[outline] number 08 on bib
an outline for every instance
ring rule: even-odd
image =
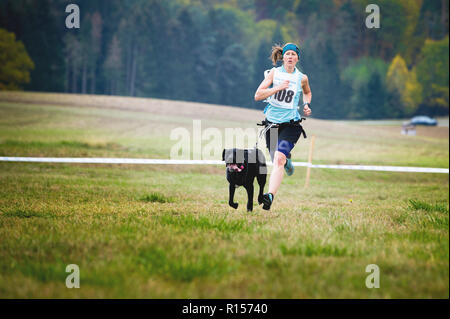
[[[275,68],[273,83],[273,88],[281,84],[285,81],[289,81],[289,88],[279,91],[270,97],[269,97],[268,101],[271,105],[282,108],[289,109],[294,109],[294,98],[297,91],[299,78],[299,74],[297,72],[291,73],[282,72]]]

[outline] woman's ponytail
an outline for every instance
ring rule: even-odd
[[[277,62],[283,60],[283,54],[282,56],[283,48],[279,45],[274,45],[273,47],[272,45],[272,50],[270,58],[271,59],[274,66],[276,66]]]

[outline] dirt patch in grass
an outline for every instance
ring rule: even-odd
[[[0,215],[6,217],[28,218],[34,218],[32,217],[43,218],[52,218],[56,217],[56,215],[49,212],[41,212],[30,210],[25,210],[17,209],[15,210],[11,210],[3,212],[0,211]]]
[[[173,197],[166,196],[162,194],[158,193],[152,193],[140,197],[140,200],[146,202],[168,203],[172,203],[176,201],[175,200]]]

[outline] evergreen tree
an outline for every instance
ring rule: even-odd
[[[311,89],[313,93],[314,116],[321,118],[339,118],[345,115],[344,111],[347,107],[348,99],[341,90],[341,82],[338,67],[338,59],[330,42],[325,43],[319,43],[314,47],[310,46],[309,43],[305,43],[304,66],[305,73],[308,75]]]
[[[247,76],[246,72],[247,66],[247,62],[243,53],[243,46],[238,44],[233,44],[228,47],[218,62],[218,67],[217,71],[218,75],[218,81],[221,87],[221,93],[220,100],[221,104],[241,106],[246,106],[253,102],[253,94],[254,92],[247,81],[246,82]]]
[[[183,100],[195,100],[195,88],[197,84],[194,77],[195,73],[196,53],[194,49],[200,45],[197,29],[187,8],[183,8],[175,21],[169,28],[169,34],[167,46],[167,52],[168,58],[171,62],[168,66],[168,71],[175,76],[171,77],[170,81],[175,89],[170,94],[168,98]]]
[[[253,78],[252,85],[253,89],[252,93],[254,94],[259,85],[264,78],[264,71],[273,68],[272,64],[269,58],[270,53],[271,43],[263,40],[260,44],[255,56],[253,67]],[[263,107],[262,101],[253,101],[253,107],[259,109]]]
[[[422,58],[417,65],[417,78],[423,88],[424,107],[422,109],[426,110],[428,114],[448,114],[449,106],[449,77],[448,73],[449,67],[449,38],[448,36],[444,39],[439,41],[427,40],[422,50],[421,54]]]
[[[114,36],[109,47],[107,57],[103,67],[105,73],[108,80],[107,89],[106,93],[114,95],[118,94],[119,90],[120,81],[122,77],[122,72],[121,74],[122,66],[122,52],[121,48],[120,43],[117,36]]]
[[[365,118],[374,119],[388,118],[392,118],[397,117],[403,113],[400,112],[392,111],[385,108],[386,98],[386,90],[384,86],[383,81],[379,73],[375,72],[370,78],[368,84],[367,82],[366,96],[364,96],[362,100],[365,100],[365,107],[367,111]]]

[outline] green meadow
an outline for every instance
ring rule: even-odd
[[[265,212],[255,201],[253,213],[246,212],[246,194],[244,188],[237,188],[235,199],[239,204],[237,211],[228,206],[228,188],[224,165],[129,165],[32,163],[0,162],[0,298],[449,298],[449,174],[405,173],[312,169],[309,188],[304,188],[306,168],[297,167],[293,176],[285,177],[271,210]],[[223,133],[221,141],[213,141],[218,149],[226,144],[225,128],[257,129],[255,123],[264,118],[261,111],[215,105],[136,98],[5,92],[0,92],[0,156],[168,158],[176,140],[169,138],[174,129],[182,127],[193,133],[193,119],[201,120],[202,129],[216,128]],[[379,122],[327,121],[310,118],[303,124],[309,139],[300,139],[293,152],[294,161],[307,162],[310,137],[316,135],[313,162],[324,164],[358,164],[433,167],[449,168],[449,127],[418,127],[416,136],[400,135],[400,126]],[[380,288],[366,288],[366,265],[377,264],[380,271]],[[80,288],[68,289],[65,284],[69,263],[80,267]],[[249,137],[241,147],[253,147],[256,139]],[[191,146],[190,157],[198,156]]]

